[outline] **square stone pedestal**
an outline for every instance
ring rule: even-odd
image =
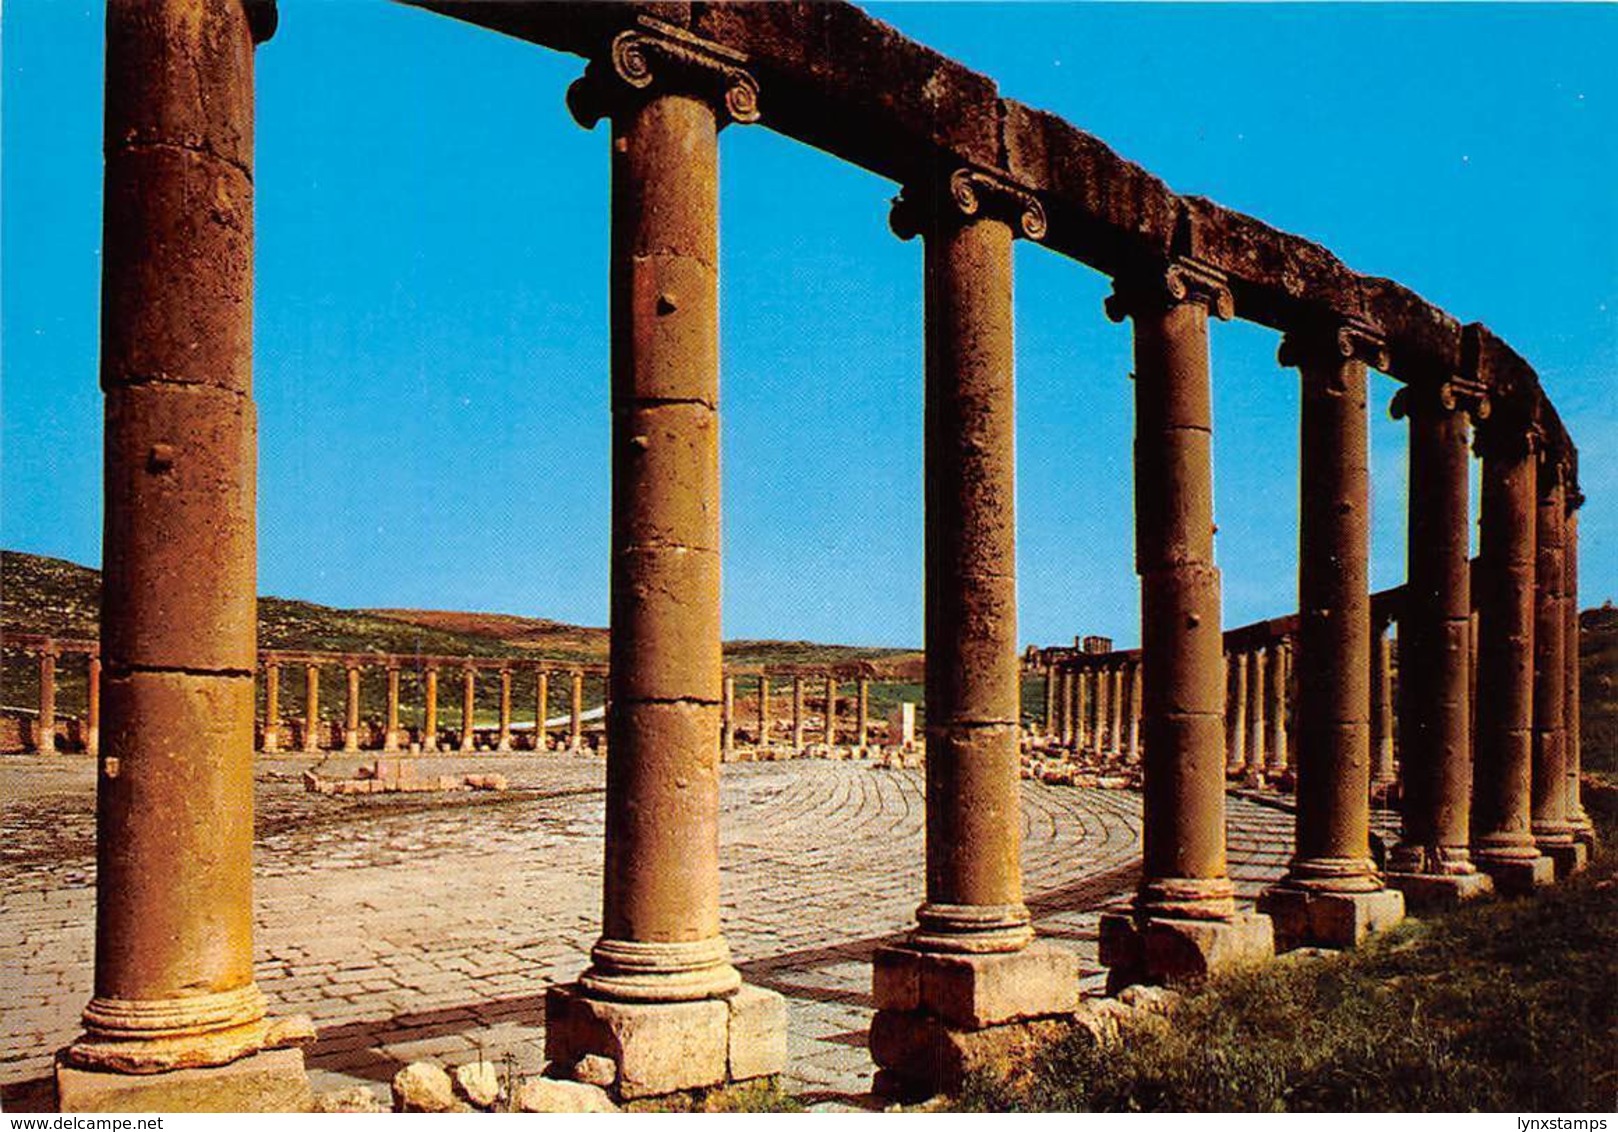
[[[1064,1032],[1080,1002],[1078,956],[1052,943],[1036,940],[1018,952],[971,954],[927,952],[900,946],[878,948],[873,959],[873,994],[877,1009],[870,1035],[870,1052],[879,1069],[876,1090],[891,1095],[918,1097],[956,1090],[971,1071],[1012,1064],[1041,1042]]]
[[[1561,880],[1581,871],[1586,867],[1588,859],[1588,849],[1584,842],[1577,840],[1564,844],[1539,845],[1540,850],[1543,855],[1550,858],[1554,865],[1556,879]]]
[[[1408,910],[1416,913],[1439,912],[1454,908],[1465,901],[1489,894],[1493,891],[1493,883],[1486,871],[1459,875],[1391,872],[1384,875],[1386,885],[1403,892]]]
[[[277,1049],[252,1055],[223,1066],[182,1069],[152,1074],[129,1074],[77,1068],[58,1062],[55,1072],[59,1113],[162,1112],[312,1112],[314,1099],[301,1049]]]
[[[1551,858],[1542,855],[1528,858],[1498,860],[1474,855],[1474,863],[1479,870],[1489,876],[1497,892],[1513,896],[1530,894],[1536,889],[1552,884],[1555,879],[1555,865]]]
[[[618,1069],[613,1091],[623,1101],[710,1087],[777,1074],[785,1068],[787,1023],[785,999],[777,993],[745,984],[732,997],[670,1003],[628,1003],[589,997],[576,983],[547,990],[545,1050],[553,1075],[568,1077],[586,1054],[607,1057]]]
[[[1345,949],[1357,946],[1371,933],[1385,931],[1401,921],[1405,914],[1405,898],[1399,890],[1389,888],[1359,893],[1322,892],[1277,885],[1265,891],[1259,898],[1258,909],[1272,917],[1276,952],[1283,952],[1305,946]]]
[[[1260,963],[1275,955],[1274,930],[1270,916],[1256,912],[1238,912],[1222,919],[1200,919],[1156,917],[1131,911],[1104,914],[1099,923],[1100,962],[1109,969],[1108,993],[1114,993],[1130,985],[1172,982],[1197,982],[1225,970]]]

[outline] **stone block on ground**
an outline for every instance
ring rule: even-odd
[[[1500,861],[1481,859],[1476,862],[1479,869],[1489,875],[1497,892],[1512,896],[1529,894],[1539,888],[1552,884],[1555,879],[1555,864],[1549,857],[1537,856],[1530,858]]]
[[[744,983],[727,1001],[729,1012],[728,1057],[728,1076],[731,1081],[742,1081],[779,1074],[787,1067],[787,1008],[785,998],[776,992]]]
[[[392,1080],[393,1104],[395,1112],[450,1112],[457,1106],[454,1086],[449,1074],[438,1065],[428,1062],[414,1062],[397,1072]]]
[[[1108,989],[1119,989],[1136,983],[1197,982],[1219,972],[1264,961],[1274,955],[1273,927],[1268,915],[1239,911],[1226,918],[1205,920],[1162,917],[1142,917],[1133,912],[1107,913],[1100,920],[1100,960],[1109,970]]]
[[[1402,921],[1405,914],[1405,897],[1396,887],[1358,893],[1326,892],[1277,885],[1262,893],[1257,906],[1272,919],[1276,951],[1287,951],[1300,946],[1318,946],[1344,949],[1358,946],[1370,934],[1385,931]]]
[[[1584,870],[1588,862],[1588,848],[1584,841],[1576,840],[1569,844],[1563,845],[1541,845],[1541,852],[1551,859],[1554,865],[1556,879],[1562,880]]]
[[[976,1030],[961,1030],[928,1013],[879,1010],[873,1018],[870,1034],[871,1057],[880,1070],[876,1086],[890,1091],[890,1095],[921,1096],[957,1091],[969,1076],[980,1073],[1003,1079],[1027,1066],[1038,1049],[1072,1031],[1073,1018],[1048,1018],[1022,1021]]]
[[[1384,875],[1388,887],[1402,893],[1408,912],[1427,913],[1453,909],[1465,901],[1487,895],[1493,891],[1493,881],[1488,874],[1481,872],[1455,875],[1392,872]]]
[[[80,1069],[58,1063],[56,1074],[59,1112],[65,1113],[156,1112],[308,1112],[314,1109],[314,1097],[304,1065],[303,1051],[296,1049],[277,1049],[250,1055],[224,1066],[182,1069],[161,1073],[139,1075]]]
[[[499,1099],[501,1088],[498,1072],[492,1062],[478,1061],[456,1067],[453,1073],[454,1083],[457,1092],[475,1107],[486,1109],[493,1107]]]
[[[878,1009],[926,1011],[961,1029],[980,1029],[1017,1020],[1073,1012],[1079,1001],[1079,966],[1076,954],[1051,942],[1038,939],[1019,951],[1006,953],[941,954],[894,947],[879,949],[873,961],[873,988]]]
[[[617,1095],[626,1100],[718,1085],[728,1078],[730,1009],[725,1001],[716,999],[670,1003],[625,1003],[589,997],[575,984],[549,988],[546,999],[546,1056],[554,1065],[572,1067],[590,1053],[611,1059],[617,1067]]]
[[[620,1111],[602,1087],[581,1082],[558,1080],[542,1077],[525,1080],[516,1089],[514,1095],[514,1109],[526,1113],[610,1113]]]

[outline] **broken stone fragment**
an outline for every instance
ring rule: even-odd
[[[620,1111],[604,1090],[598,1086],[575,1081],[564,1081],[547,1078],[532,1078],[523,1082],[515,1091],[515,1107],[517,1111],[529,1113],[607,1113]]]
[[[498,1073],[494,1065],[485,1060],[458,1066],[453,1073],[456,1090],[471,1104],[479,1108],[487,1109],[493,1107],[500,1097],[501,1089]]]
[[[399,1071],[392,1081],[394,1112],[449,1112],[455,1108],[456,1102],[453,1084],[449,1075],[440,1066],[427,1062],[414,1062]]]

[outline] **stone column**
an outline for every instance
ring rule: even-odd
[[[1228,777],[1240,776],[1245,765],[1247,722],[1247,695],[1248,675],[1247,656],[1245,652],[1233,651],[1227,654],[1225,665],[1227,690],[1226,699],[1226,738],[1227,748],[1225,770]]]
[[[823,743],[828,749],[836,746],[837,701],[837,681],[835,675],[827,674],[825,678],[824,691],[825,705]]]
[[[1565,613],[1563,608],[1565,505],[1565,467],[1542,451],[1538,475],[1536,538],[1532,793],[1532,833],[1541,852],[1553,860],[1559,880],[1585,867],[1586,847],[1578,840],[1567,810],[1567,771],[1565,717]]]
[[[1071,749],[1074,744],[1074,690],[1075,684],[1074,675],[1070,668],[1062,666],[1056,669],[1057,676],[1056,691],[1058,700],[1056,713],[1057,741],[1061,747]]]
[[[56,680],[58,652],[55,642],[47,639],[41,646],[38,661],[38,708],[35,735],[35,747],[39,752],[52,753],[56,752]]]
[[[1138,764],[1141,756],[1140,745],[1140,729],[1142,701],[1141,667],[1138,660],[1131,663],[1129,667],[1129,703],[1127,733],[1127,758],[1131,765]]]
[[[1457,387],[1447,384],[1405,387],[1394,401],[1394,415],[1409,417],[1409,497],[1407,586],[1399,625],[1400,677],[1398,713],[1402,826],[1400,840],[1390,854],[1388,883],[1402,890],[1412,909],[1449,905],[1493,887],[1470,861],[1471,746],[1468,661],[1470,651],[1469,464],[1467,408]]]
[[[347,753],[359,750],[359,724],[360,670],[357,665],[346,664],[346,689],[344,735],[343,748]]]
[[[1109,702],[1109,753],[1115,757],[1121,757],[1123,752],[1123,669],[1121,661],[1115,661],[1108,666]]]
[[[105,672],[105,734],[98,781],[95,991],[83,1015],[85,1032],[57,1061],[60,1111],[179,1109],[203,1096],[209,1109],[306,1108],[312,1099],[298,1051],[266,1051],[313,1035],[307,1025],[271,1024],[253,973],[252,847],[256,645],[255,428],[251,391],[253,46],[273,29],[274,6],[222,0],[114,0],[107,8],[100,385],[105,392],[104,565],[100,642]],[[216,1066],[177,1091],[161,1071]]]
[[[1479,426],[1476,448],[1482,459],[1480,550],[1476,573],[1480,622],[1476,757],[1471,823],[1474,860],[1501,891],[1518,895],[1554,881],[1554,863],[1536,846],[1531,825],[1534,678],[1537,466],[1534,435],[1526,423],[1505,421],[1501,413]]]
[[[542,667],[537,669],[536,682],[536,701],[534,739],[533,748],[536,752],[549,750],[548,722],[549,702],[549,671]]]
[[[1044,672],[1045,701],[1044,708],[1044,733],[1048,738],[1058,733],[1057,697],[1059,680],[1057,667],[1054,662],[1048,662]]]
[[[1271,643],[1267,649],[1266,693],[1268,698],[1267,718],[1269,729],[1267,771],[1272,779],[1285,774],[1289,768],[1287,713],[1288,674],[1290,651],[1284,639]]]
[[[610,700],[602,935],[577,986],[553,988],[547,997],[547,1056],[565,1071],[588,1053],[616,1060],[619,1095],[667,1092],[778,1072],[785,1061],[785,1006],[778,994],[743,986],[721,929],[718,820],[722,696],[718,324],[718,131],[723,121],[757,119],[756,85],[727,53],[676,30],[645,23],[614,40],[610,60],[598,59],[569,93],[570,105],[587,125],[606,115],[612,122],[611,264],[613,468]]]
[[[863,674],[858,677],[857,690],[856,746],[862,754],[867,750],[869,737],[869,678]]]
[[[792,740],[793,752],[795,756],[801,754],[803,746],[804,732],[804,701],[802,676],[796,673],[793,677],[793,697]]]
[[[1294,329],[1283,340],[1279,362],[1301,370],[1298,670],[1299,674],[1296,851],[1286,874],[1260,897],[1258,907],[1272,916],[1278,950],[1302,946],[1350,947],[1404,918],[1404,896],[1385,886],[1371,857],[1369,837],[1371,621],[1369,587],[1370,516],[1367,364],[1388,365],[1380,338],[1360,328],[1340,326]]]
[[[85,746],[85,753],[93,757],[98,756],[100,747],[100,691],[102,663],[98,655],[90,654],[87,660],[87,688]]]
[[[1262,647],[1256,645],[1248,654],[1248,675],[1246,709],[1247,726],[1243,762],[1244,773],[1249,784],[1261,785],[1266,762],[1265,755],[1266,724],[1265,717],[1265,691],[1266,687],[1265,654]]]
[[[870,1044],[874,1062],[897,1081],[929,1088],[950,1086],[926,1046],[939,1031],[971,1032],[1075,1008],[1077,991],[1077,956],[1048,942],[1035,943],[1023,895],[1020,862],[1020,677],[1016,633],[1014,370],[1012,285],[1014,236],[1042,237],[1046,221],[1039,202],[983,174],[961,168],[944,183],[906,186],[891,219],[900,237],[923,235],[925,287],[925,519],[926,897],[906,945],[879,948],[874,958],[875,1015]]]
[[[397,664],[389,663],[386,669],[386,715],[383,742],[384,752],[398,752],[400,745],[399,709],[400,705],[400,670]]]
[[[1393,716],[1391,650],[1387,621],[1376,620],[1373,627],[1370,681],[1371,693],[1371,756],[1372,760],[1371,781],[1373,787],[1386,787],[1396,780]]]
[[[424,713],[421,742],[423,752],[436,752],[439,746],[438,735],[438,670],[436,666],[428,665],[425,670]]]
[[[459,749],[463,752],[475,751],[475,683],[476,671],[474,666],[469,663],[463,667],[463,678],[460,740]]]
[[[727,672],[723,679],[722,696],[721,741],[722,761],[729,761],[734,754],[735,746],[735,677]]]
[[[576,752],[583,749],[583,671],[576,670],[571,673],[570,698],[569,750]]]
[[[1105,670],[1097,665],[1092,665],[1088,671],[1092,689],[1092,728],[1090,734],[1089,750],[1093,757],[1100,760],[1105,751],[1108,704],[1108,691]]]
[[[320,748],[319,687],[319,665],[312,663],[305,663],[305,701],[303,750],[308,753],[317,752]]]
[[[512,750],[511,737],[511,674],[509,669],[502,667],[499,672],[500,686],[498,737],[496,751],[507,754]]]
[[[1089,720],[1088,671],[1083,668],[1070,669],[1070,679],[1068,705],[1070,728],[1068,745],[1074,754],[1087,750],[1090,736]]]
[[[267,753],[280,751],[281,725],[279,695],[279,680],[280,664],[270,661],[264,665],[265,679],[265,708],[263,729],[262,750]]]
[[[1200,977],[1227,964],[1256,961],[1274,950],[1269,917],[1237,911],[1226,867],[1224,802],[1225,772],[1220,575],[1213,559],[1211,404],[1207,324],[1210,307],[1225,318],[1235,313],[1230,293],[1221,275],[1192,260],[1170,263],[1163,274],[1120,278],[1107,310],[1113,318],[1131,317],[1134,324],[1136,436],[1135,459],[1136,566],[1142,589],[1143,728],[1145,741],[1143,878],[1131,911],[1103,916],[1100,933],[1101,959],[1115,988],[1142,981]]]
[[[769,707],[770,683],[769,676],[761,672],[757,682],[757,731],[756,746],[762,750],[770,745],[770,731],[771,723]]]
[[[1593,852],[1595,845],[1595,829],[1582,801],[1581,764],[1580,644],[1581,636],[1578,589],[1578,510],[1584,500],[1575,483],[1567,488],[1567,510],[1564,531],[1564,573],[1563,602],[1565,615],[1564,638],[1564,666],[1567,785],[1567,816],[1574,829],[1576,839],[1585,845],[1587,852]]]

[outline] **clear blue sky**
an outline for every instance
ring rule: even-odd
[[[259,51],[257,397],[260,416],[260,589],[331,604],[496,610],[605,624],[608,574],[607,138],[575,127],[562,103],[580,60],[379,0],[282,0],[280,33]],[[1006,94],[1065,115],[1170,182],[1324,242],[1358,270],[1396,277],[1463,318],[1485,320],[1534,363],[1584,452],[1583,598],[1594,605],[1618,588],[1618,7],[896,5],[874,9],[907,33],[995,77]],[[917,645],[922,629],[921,250],[887,232],[888,182],[762,130],[733,128],[722,137],[725,634]],[[95,564],[100,560],[100,394],[96,385],[102,40],[101,6],[63,0],[9,0],[3,23],[3,363],[0,543]],[[1094,631],[1134,644],[1139,609],[1131,556],[1129,332],[1103,317],[1104,278],[1035,246],[1018,247],[1020,636],[1043,644]],[[1295,605],[1297,378],[1274,364],[1274,332],[1230,323],[1214,328],[1217,516],[1228,625],[1281,613]],[[1394,383],[1373,378],[1374,584],[1403,579],[1405,435],[1385,414]]]

